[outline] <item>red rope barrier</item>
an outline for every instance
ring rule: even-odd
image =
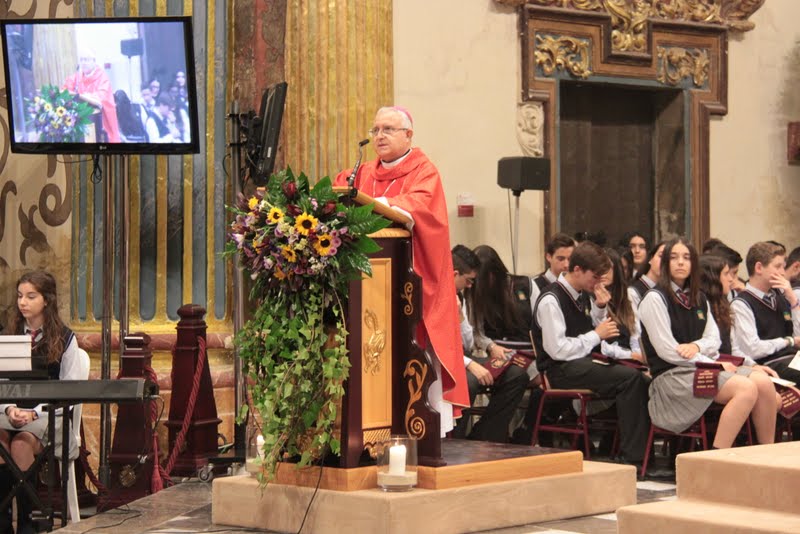
[[[164,471],[168,476],[171,472],[177,459],[179,451],[182,449],[195,407],[200,385],[200,380],[206,359],[206,343],[203,337],[198,336],[198,358],[195,371],[193,378],[192,388],[188,402],[187,409],[181,428],[176,438],[175,443],[167,461]]]

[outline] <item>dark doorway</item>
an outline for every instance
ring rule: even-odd
[[[686,161],[686,143],[683,124],[684,112],[684,96],[681,90],[651,90],[610,85],[562,82],[560,86],[560,170],[558,215],[560,230],[571,235],[580,232],[605,232],[608,245],[614,246],[625,232],[637,230],[648,236],[651,241],[685,234],[687,228]]]

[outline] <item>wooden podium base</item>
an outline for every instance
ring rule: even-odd
[[[581,472],[583,461],[581,452],[463,440],[444,440],[442,444],[443,456],[448,465],[441,467],[418,466],[418,487],[436,490],[480,484],[535,478],[546,476]],[[275,481],[279,484],[315,488],[318,482],[321,489],[340,491],[355,491],[377,488],[377,470],[375,466],[348,469],[329,467],[323,467],[320,479],[320,467],[297,469],[293,464],[280,464]]]
[[[445,439],[442,449],[449,465],[442,468],[419,468],[420,485],[426,469],[434,471],[428,482],[444,489],[432,490],[418,487],[407,492],[395,493],[385,492],[372,485],[370,489],[339,491],[321,488],[313,498],[320,471],[309,469],[297,480],[301,485],[271,483],[262,492],[255,478],[248,476],[219,478],[212,482],[212,519],[214,524],[265,529],[284,532],[297,531],[310,502],[314,498],[304,529],[320,534],[333,534],[357,532],[380,532],[390,534],[416,532],[459,533],[501,528],[579,516],[610,512],[636,502],[636,470],[631,466],[593,462],[576,463],[582,454],[562,451],[550,452],[535,448],[510,446],[471,442],[451,443]],[[338,469],[323,470],[325,484],[342,483],[342,475],[327,474]],[[347,471],[361,471],[362,483],[373,480],[374,466]],[[527,461],[532,474],[527,478],[517,478],[522,464]],[[482,461],[467,463],[469,451],[482,456]],[[452,462],[460,448],[464,462]],[[564,474],[548,474],[547,470],[565,470]],[[531,454],[521,454],[526,448]]]

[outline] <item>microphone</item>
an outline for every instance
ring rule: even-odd
[[[350,193],[349,194],[350,198],[356,198],[358,191],[354,187],[354,182],[362,160],[363,154],[363,147],[369,143],[369,139],[362,139],[358,144],[358,157],[356,162],[351,173],[348,178],[347,184],[350,189]]]

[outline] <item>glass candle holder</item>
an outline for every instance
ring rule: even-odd
[[[390,440],[381,443],[377,452],[377,482],[379,487],[386,491],[408,491],[417,484],[417,440],[406,435],[392,435]]]
[[[261,471],[261,467],[263,460],[263,454],[264,439],[255,425],[247,425],[246,442],[247,442],[245,455],[246,459],[245,466],[246,471],[252,475],[255,475]]]

